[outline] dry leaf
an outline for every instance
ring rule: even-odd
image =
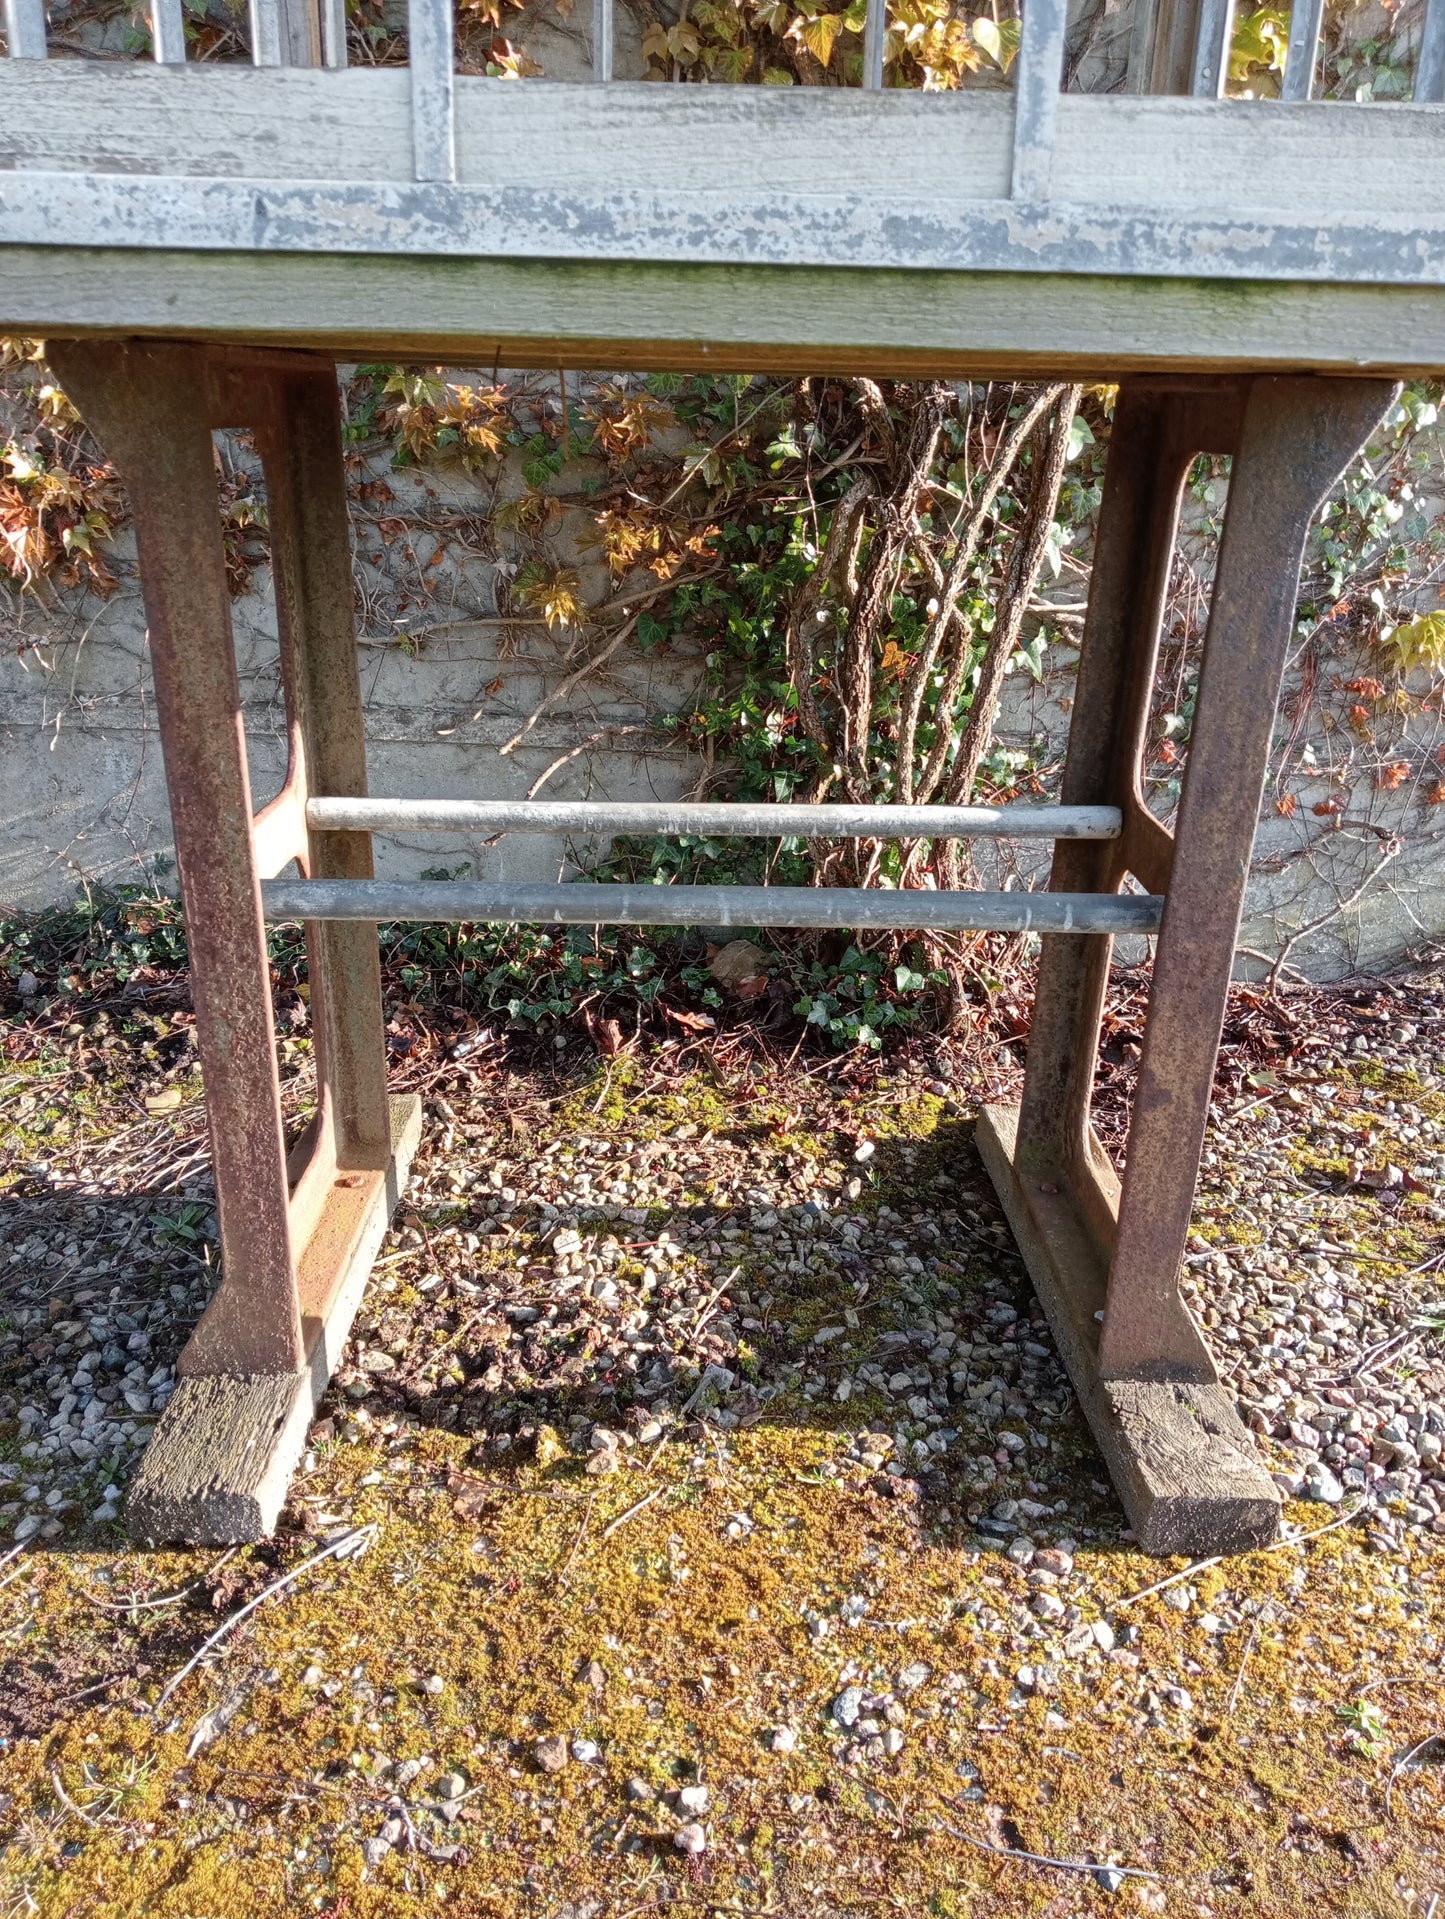
[[[217,1740],[226,1728],[238,1715],[248,1696],[249,1686],[243,1685],[233,1690],[220,1704],[196,1722],[187,1750],[187,1760],[193,1759]]]

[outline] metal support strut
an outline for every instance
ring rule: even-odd
[[[285,786],[254,834],[320,876],[371,877],[370,840],[365,834],[328,833],[312,848],[304,820],[309,779],[344,797],[364,794],[365,768],[337,386],[331,363],[292,355],[239,355],[180,346],[52,342],[49,360],[122,473],[132,502],[188,944],[220,1227],[221,1283],[179,1360],[180,1381],[148,1447],[128,1500],[130,1526],[143,1538],[225,1543],[255,1539],[272,1530],[314,1410],[336,1364],[420,1132],[420,1100],[387,1097],[376,937],[358,925],[308,926],[318,1071],[317,1112],[288,1156],[285,1144],[240,696],[233,646],[211,428],[243,425],[257,432],[267,480],[290,756]]]
[[[1062,798],[1065,804],[1117,804],[1126,820],[1118,842],[1059,844],[1050,885],[1061,890],[1116,886],[1126,867],[1165,898],[1122,1187],[1088,1120],[1110,944],[1045,938],[1021,1108],[986,1107],[977,1138],[1092,1429],[1141,1544],[1153,1552],[1222,1553],[1263,1543],[1276,1532],[1280,1500],[1179,1292],[1179,1281],[1275,709],[1294,621],[1299,568],[1308,526],[1324,495],[1381,418],[1396,389],[1382,381],[1266,377],[1242,382],[1125,384],[1113,426]],[[1178,825],[1172,843],[1146,815],[1141,792],[1141,757],[1180,496],[1191,458],[1201,450],[1234,455]]]
[[[221,1283],[180,1360],[181,1379],[132,1485],[128,1518],[141,1537],[228,1543],[268,1532],[352,1319],[419,1135],[420,1101],[387,1097],[376,920],[387,917],[693,924],[1037,928],[1044,940],[1022,1106],[985,1108],[977,1137],[1084,1408],[1139,1540],[1148,1550],[1216,1553],[1261,1543],[1276,1529],[1279,1501],[1177,1287],[1306,529],[1324,494],[1382,416],[1395,390],[1383,381],[1281,377],[1125,381],[1115,413],[1061,804],[1047,808],[609,806],[509,801],[368,800],[338,396],[331,362],[294,353],[62,340],[48,347],[56,372],[118,464],[132,498],[187,933],[220,1222]],[[437,885],[374,880],[370,834],[400,824],[471,830],[690,831],[869,837],[1049,836],[1057,842],[1048,892],[1039,894],[768,888]],[[268,490],[289,754],[284,788],[253,820],[210,433],[218,425],[255,432]],[[1181,490],[1199,451],[1233,454],[1230,488],[1176,836],[1148,812],[1141,766]],[[1159,931],[1123,1184],[1088,1122],[1113,935]],[[263,915],[306,919],[318,1077],[316,1114],[287,1154],[277,1073]]]

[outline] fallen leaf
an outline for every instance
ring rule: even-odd
[[[488,1507],[495,1503],[496,1497],[495,1491],[485,1483],[461,1472],[450,1471],[447,1478],[447,1490],[452,1498],[453,1511],[458,1518],[468,1521],[477,1520]]]
[[[145,1096],[145,1107],[151,1114],[163,1114],[177,1110],[182,1105],[183,1095],[179,1087],[170,1086],[155,1094]]]
[[[710,1016],[686,1011],[663,1005],[662,1009],[666,1018],[690,1032],[700,1032],[714,1030],[717,1022]]]
[[[238,1715],[248,1696],[249,1686],[243,1685],[233,1690],[221,1703],[196,1722],[187,1750],[187,1760],[193,1759],[217,1740],[226,1728]]]

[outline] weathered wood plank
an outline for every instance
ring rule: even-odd
[[[343,359],[432,359],[460,364],[817,373],[835,371],[897,377],[1116,377],[1123,371],[1376,370],[1417,378],[1445,375],[1445,290],[1048,276],[654,267],[562,262],[429,260],[370,256],[271,256],[17,247],[5,250],[0,278],[0,328],[45,337],[121,331],[313,350]]]
[[[419,182],[450,183],[457,178],[456,118],[456,93],[453,60],[454,27],[451,0],[408,0],[408,38],[414,179]]]
[[[4,21],[8,54],[11,60],[46,60],[47,54],[45,0],[4,0]]]
[[[1311,96],[1324,12],[1324,0],[1296,0],[1291,15],[1285,72],[1281,84],[1280,97],[1286,101],[1307,101]]]
[[[410,103],[404,70],[330,72],[280,66],[262,71],[189,65],[182,69],[138,63],[100,69],[78,61],[56,61],[29,70],[27,83],[18,86],[6,63],[0,60],[0,170],[66,171],[82,167],[101,173],[135,174],[144,170],[184,171],[202,156],[209,172],[220,177],[322,179],[339,175],[362,181],[408,181],[412,170]]]
[[[1015,201],[1047,200],[1050,196],[1054,146],[1062,77],[1067,9],[1066,0],[1029,0],[1023,14],[1021,43],[1015,65],[1014,112],[1011,193]]]
[[[458,80],[457,177],[413,184],[408,76],[402,71],[87,69],[74,62],[16,69],[0,64],[0,243],[144,246],[863,267],[1435,283],[1445,281],[1445,112],[1434,106],[1058,97],[1050,205],[1011,201],[1013,106],[1007,95],[959,97],[841,89],[537,86]],[[423,170],[446,172],[446,115],[417,118]],[[1368,186],[1383,175],[1411,180],[1411,203],[1381,212]],[[78,151],[75,127],[104,127]]]
[[[268,1535],[274,1528],[314,1412],[343,1347],[391,1213],[405,1181],[420,1129],[420,1102],[414,1095],[392,1099],[393,1159],[385,1183],[359,1235],[354,1236],[343,1274],[332,1288],[324,1322],[309,1322],[308,1363],[301,1372],[281,1375],[194,1374],[181,1379],[144,1453],[127,1500],[127,1522],[133,1535],[152,1542],[179,1540],[200,1544],[242,1544]]]
[[[150,12],[154,60],[161,65],[183,65],[185,60],[184,12],[181,0],[150,0]]]
[[[992,202],[885,204],[843,192],[762,206],[724,192],[546,193],[529,186],[384,188],[185,179],[149,181],[112,175],[32,174],[0,176],[0,245],[106,245],[189,250],[346,253],[778,266],[1109,275],[1421,285],[1445,284],[1445,201],[1416,225],[1404,214],[1325,224],[1239,214],[1191,214],[1126,206]]]
[[[1416,102],[1445,102],[1445,0],[1427,0],[1421,43],[1417,58],[1413,97]]]

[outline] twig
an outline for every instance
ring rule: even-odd
[[[579,1530],[571,1550],[565,1563],[558,1574],[558,1583],[565,1586],[568,1575],[588,1530],[595,1501],[595,1493],[589,1497]]]
[[[1113,1602],[1114,1609],[1118,1610],[1158,1593],[1201,1571],[1222,1563],[1223,1555],[1218,1555],[1189,1564],[1181,1570],[1146,1588]]]
[[[953,1836],[990,1854],[1070,1872],[1075,1872],[1093,1876],[1105,1871],[1157,1881],[1162,1875],[1146,1869],[1117,1865],[1107,1861],[1093,1863],[1075,1860],[1062,1860],[1013,1847],[993,1845],[966,1833],[943,1821],[943,1830]]]
[[[168,1606],[178,1603],[197,1590],[241,1550],[240,1546],[231,1548],[203,1574],[176,1593],[158,1598],[134,1599],[118,1603],[87,1592],[83,1595],[91,1604],[104,1611],[120,1613],[131,1613]]]
[[[656,1488],[617,1517],[603,1530],[602,1541],[606,1542],[618,1530],[630,1520],[648,1507],[670,1489],[669,1485],[665,1484]]]
[[[1440,1685],[1440,1675],[1436,1674],[1423,1673],[1412,1675],[1385,1676],[1368,1682],[1359,1689],[1357,1696],[1362,1697],[1368,1692],[1378,1687],[1425,1684]]]
[[[532,784],[524,797],[529,800],[533,799],[558,771],[601,741],[642,733],[655,733],[655,729],[648,723],[601,729],[556,758]]]
[[[1261,1614],[1255,1615],[1238,1671],[1226,1703],[1225,1718],[1229,1719],[1233,1714],[1249,1660],[1253,1652],[1259,1633]]]
[[[70,1798],[61,1782],[58,1770],[52,1769],[49,1776],[53,1787],[63,1808],[92,1828],[98,1828],[101,1822],[85,1812]]]
[[[1404,840],[1390,837],[1386,842],[1385,851],[1359,884],[1346,898],[1337,901],[1329,910],[1294,930],[1282,943],[1268,982],[1269,991],[1273,992],[1289,954],[1300,941],[1342,915],[1355,905],[1384,870],[1403,850]]]
[[[291,1584],[304,1573],[327,1560],[340,1556],[358,1556],[376,1535],[379,1526],[374,1522],[348,1531],[269,1584],[221,1625],[163,1689],[153,1709],[156,1714],[209,1653],[244,1619],[259,1608],[267,1599]]]
[[[696,1339],[707,1319],[722,1296],[727,1290],[740,1276],[743,1268],[739,1265],[734,1267],[725,1280],[715,1288],[699,1313],[689,1335],[690,1339]]]
[[[1429,1747],[1436,1744],[1445,1744],[1445,1735],[1437,1732],[1429,1735],[1419,1742],[1395,1762],[1386,1786],[1385,1797],[1385,1805],[1387,1817],[1393,1817],[1391,1802],[1394,1783],[1399,1776],[1407,1770],[1418,1755]]]
[[[701,573],[665,583],[660,587],[641,595],[628,595],[627,603],[636,609],[623,623],[609,641],[540,699],[520,728],[497,749],[500,757],[507,757],[521,744],[549,707],[565,697],[602,666],[618,651],[637,625],[641,608],[663,594],[710,577],[722,569],[715,567]],[[439,736],[457,731],[456,727],[437,730]]]

